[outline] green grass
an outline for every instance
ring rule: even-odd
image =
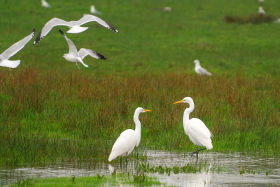
[[[139,106],[152,109],[152,113],[142,114],[140,118],[143,125],[140,149],[159,149],[177,151],[191,151],[195,149],[183,131],[182,116],[185,105],[173,106],[172,102],[190,95],[194,100],[196,108],[190,117],[197,117],[203,120],[215,136],[213,140],[214,147],[213,151],[245,151],[273,156],[279,156],[280,123],[279,119],[280,77],[280,58],[279,24],[270,23],[256,24],[230,24],[224,21],[224,16],[228,15],[245,17],[257,11],[258,3],[254,0],[213,0],[209,1],[201,0],[164,1],[136,0],[102,0],[93,2],[102,13],[101,17],[119,29],[118,34],[89,23],[89,30],[77,35],[68,35],[78,47],[90,48],[97,51],[107,57],[107,61],[99,61],[89,58],[84,60],[90,67],[79,70],[74,64],[65,61],[61,56],[69,50],[65,40],[55,29],[35,47],[30,43],[11,60],[22,59],[21,65],[15,70],[0,68],[0,165],[13,166],[20,164],[33,164],[71,160],[95,159],[106,160],[113,144],[120,133],[127,128],[134,128],[132,118],[135,108]],[[89,10],[91,2],[71,0],[50,1],[52,9],[42,9],[38,0],[19,1],[11,0],[0,0],[0,35],[0,52],[29,33],[35,27],[39,30],[51,17],[58,17],[67,20],[78,19]],[[194,65],[192,61],[197,58],[201,60],[201,64],[214,74],[212,78],[196,76],[193,71]],[[277,17],[280,6],[277,0],[265,2],[264,7],[270,15]],[[161,10],[166,6],[172,6],[172,11],[168,13]]]
[[[81,187],[88,186],[114,186],[127,185],[129,184],[137,186],[160,186],[164,185],[162,184],[154,178],[145,176],[142,176],[141,180],[133,176],[126,174],[117,174],[119,175],[105,176],[101,176],[99,175],[91,177],[80,177],[62,178],[58,178],[36,179],[28,179],[20,181],[10,186],[30,186],[39,187],[68,186],[83,186]]]

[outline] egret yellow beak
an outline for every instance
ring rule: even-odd
[[[145,109],[143,110],[146,112],[151,112],[151,110]]]
[[[173,104],[178,104],[183,102],[183,100],[179,100],[181,101],[174,102]]]

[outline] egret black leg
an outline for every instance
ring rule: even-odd
[[[120,167],[122,167],[122,155],[120,158]]]
[[[198,152],[206,149],[207,148],[201,148],[203,149],[199,149],[191,153],[193,156],[195,153],[198,160]]]

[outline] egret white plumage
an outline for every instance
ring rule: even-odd
[[[21,40],[11,46],[1,54],[0,55],[0,66],[4,67],[15,68],[20,64],[20,60],[12,61],[8,59],[10,58],[20,51],[34,36],[35,30],[34,28],[33,31],[27,36]]]
[[[91,5],[90,8],[90,13],[93,14],[101,14],[101,12],[97,11],[94,5]]]
[[[259,5],[258,11],[259,15],[265,15],[266,13],[261,5],[260,7]]]
[[[188,135],[190,140],[196,145],[199,146],[203,146],[207,148],[205,148],[199,149],[194,152],[193,153],[194,155],[195,153],[198,159],[198,152],[203,150],[208,149],[209,150],[213,148],[211,138],[213,136],[209,129],[206,126],[200,119],[196,118],[194,118],[190,119],[189,116],[192,111],[193,113],[194,107],[194,103],[192,98],[190,97],[185,97],[185,98],[181,100],[174,103],[173,104],[183,103],[187,103],[189,104],[189,108],[186,108],[184,112],[183,119],[183,125],[185,134],[187,134]]]
[[[96,22],[101,25],[115,32],[118,32],[118,30],[111,26],[103,20],[93,15],[85,14],[80,20],[76,21],[67,21],[57,18],[53,18],[46,23],[36,38],[34,42],[34,46],[35,45],[49,33],[54,27],[59,26],[68,26],[70,29],[66,32],[69,33],[79,33],[83,32],[89,28],[87,27],[82,27],[80,26],[89,22]]]
[[[138,107],[135,111],[134,116],[134,122],[136,127],[135,130],[129,129],[123,131],[117,139],[112,148],[112,150],[108,159],[109,163],[110,162],[119,156],[125,156],[127,157],[133,150],[136,146],[137,148],[140,143],[141,137],[141,123],[139,119],[139,114],[142,113],[146,112],[150,112],[152,110],[143,109],[142,107]]]
[[[197,58],[195,61],[194,59],[195,67],[195,72],[200,75],[205,75],[212,76],[212,73],[208,72],[207,70],[202,67],[201,68],[200,62]]]
[[[96,52],[89,49],[81,48],[78,52],[74,43],[66,36],[62,30],[59,30],[59,32],[63,35],[67,42],[69,47],[69,52],[63,56],[66,60],[71,62],[75,62],[78,67],[79,67],[77,63],[79,62],[86,67],[88,67],[88,65],[83,62],[83,59],[87,56],[89,55],[94,58],[99,59],[105,60],[106,58],[102,55]]]
[[[41,0],[41,2],[42,6],[46,8],[50,8],[51,7],[49,3],[45,0]]]

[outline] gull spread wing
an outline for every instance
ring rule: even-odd
[[[111,26],[103,20],[93,15],[92,15],[87,14],[83,16],[80,20],[71,22],[71,24],[80,25],[82,25],[89,22],[93,22],[94,21],[107,28],[115,32],[118,32],[118,30]]]
[[[65,35],[63,31],[59,29],[59,32],[63,35],[67,42],[69,47],[69,53],[77,55],[75,54],[78,54],[77,48],[76,47],[72,41]]]
[[[69,23],[69,22],[63,20],[58,18],[53,18],[47,22],[40,32],[36,38],[34,42],[34,46],[35,45],[43,38],[51,31],[53,27],[58,26],[70,26]]]
[[[20,51],[34,36],[35,30],[34,28],[33,31],[27,36],[21,40],[14,44],[2,53],[0,56],[2,56],[2,58],[7,59],[8,59]]]
[[[78,53],[80,58],[83,59],[88,55],[89,55],[94,58],[99,59],[105,60],[106,58],[102,55],[96,52],[89,49],[82,48],[78,51],[80,52]]]

